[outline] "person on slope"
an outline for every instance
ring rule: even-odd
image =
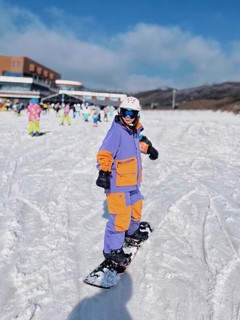
[[[42,111],[42,109],[38,103],[38,99],[34,98],[31,99],[27,109],[28,113],[28,123],[29,121],[28,131],[29,135],[36,136],[38,136],[40,133],[40,127],[39,123],[40,119],[40,115]]]
[[[111,260],[120,265],[126,265],[130,263],[131,255],[124,252],[123,246],[125,235],[135,240],[146,240],[149,233],[140,231],[139,227],[142,214],[142,197],[139,189],[142,176],[142,171],[141,152],[150,155],[149,157],[152,161],[158,158],[158,151],[153,147],[151,142],[144,136],[140,135],[143,128],[139,120],[141,107],[138,99],[134,97],[127,97],[121,102],[118,113],[115,117],[111,126],[97,154],[97,158],[99,173],[96,182],[97,186],[104,188],[107,199],[108,210],[110,215],[106,226],[104,240],[104,248],[103,253],[105,258]]]
[[[71,106],[70,103],[68,103],[64,106],[62,118],[61,125],[64,125],[65,120],[69,126],[70,124],[71,126],[70,117],[69,119],[69,114],[71,110]]]

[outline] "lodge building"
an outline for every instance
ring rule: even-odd
[[[21,56],[0,56],[0,98],[6,99],[18,99],[18,100],[26,103],[31,98],[44,99],[49,96],[59,93],[63,93],[73,95],[83,100],[90,101],[93,103],[104,105],[110,104],[117,106],[126,95],[125,94],[108,92],[99,92],[91,90],[87,90],[81,82],[61,79],[61,74],[29,58]]]

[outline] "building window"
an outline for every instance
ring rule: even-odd
[[[17,72],[3,71],[3,75],[6,76],[21,77],[23,77],[23,74],[21,72]]]
[[[29,71],[34,72],[35,70],[35,65],[34,64],[30,64],[29,67]]]
[[[1,90],[12,91],[12,92],[17,91],[30,91],[31,89],[31,84],[21,83],[3,82],[5,83],[1,83],[0,88]]]
[[[48,77],[49,72],[47,70],[43,70],[43,73],[44,77]]]
[[[110,97],[110,100],[113,101],[118,101],[118,98],[116,97]]]
[[[21,66],[21,62],[19,61],[12,61],[11,63],[12,67],[20,67]]]
[[[37,72],[40,76],[42,73],[42,68],[41,67],[37,67]]]

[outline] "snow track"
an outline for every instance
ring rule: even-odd
[[[72,120],[72,126],[61,126],[54,113],[41,117],[41,130],[50,132],[44,136],[33,138],[26,134],[27,120],[25,113],[19,119],[11,112],[0,113],[0,166],[1,170],[0,189],[0,320],[7,320],[81,320],[138,320],[240,320],[240,183],[240,164],[239,160],[240,142],[240,117],[226,113],[179,111],[143,111],[142,120],[147,135],[159,151],[159,160],[153,162],[143,155],[144,182],[141,190],[144,198],[144,211],[143,220],[150,220],[155,229],[149,241],[144,245],[117,287],[108,291],[90,287],[83,283],[82,278],[103,260],[102,251],[103,236],[107,215],[105,197],[102,190],[94,185],[97,176],[96,163],[96,154],[110,123],[100,123],[98,128],[93,128],[91,123],[85,123],[78,118]]]

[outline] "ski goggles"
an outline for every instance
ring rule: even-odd
[[[120,115],[125,118],[135,119],[136,118],[139,116],[139,111],[130,109],[120,108]]]

